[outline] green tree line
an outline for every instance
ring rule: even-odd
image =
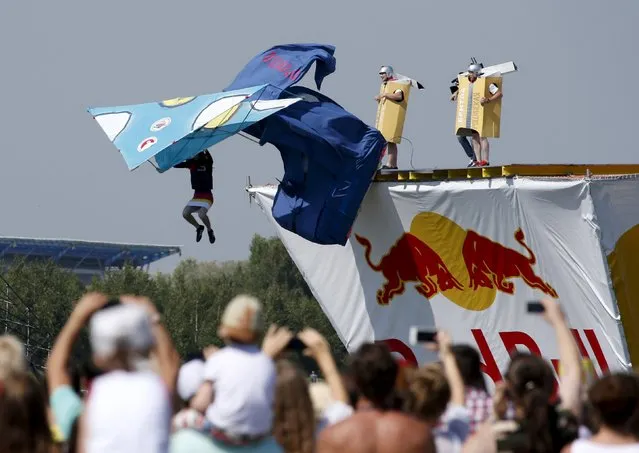
[[[46,360],[48,349],[61,329],[74,305],[84,292],[90,290],[100,291],[115,297],[122,294],[134,294],[148,296],[157,305],[179,351],[183,356],[210,344],[221,345],[217,330],[224,308],[230,299],[241,292],[257,296],[263,302],[267,324],[274,323],[298,331],[307,326],[313,327],[323,334],[331,344],[336,359],[340,364],[346,356],[346,351],[279,238],[266,238],[256,235],[251,242],[249,260],[219,263],[213,262],[198,262],[192,259],[182,260],[171,274],[151,274],[131,266],[108,271],[103,279],[95,279],[88,287],[84,287],[76,275],[55,265],[54,261],[15,261],[6,267],[0,287],[0,324],[4,332],[16,334],[27,346],[31,362],[40,367]],[[86,331],[74,351],[78,360],[87,360],[89,352]]]

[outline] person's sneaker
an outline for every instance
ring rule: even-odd
[[[478,166],[478,162],[475,160],[471,160],[467,166],[468,167],[476,167]]]
[[[204,226],[198,226],[196,230],[196,242],[200,242],[200,239],[201,241],[204,230]]]
[[[212,245],[214,243],[216,239],[214,233],[212,229],[210,229],[209,231],[208,229],[208,235],[209,241]]]

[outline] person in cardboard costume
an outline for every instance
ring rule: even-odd
[[[477,133],[473,134],[473,146],[478,164],[478,166],[485,166],[489,165],[489,143],[488,138]],[[486,106],[486,104],[500,100],[504,96],[501,87],[494,82],[490,82],[488,89],[491,95],[488,97],[481,97],[480,102],[482,106]],[[477,64],[471,64],[468,69],[468,78],[469,82],[474,83],[481,74],[481,66]]]
[[[382,66],[379,71],[379,75],[382,81],[379,94],[374,98],[378,103],[376,122],[376,127],[382,134],[387,142],[387,147],[388,159],[387,164],[382,166],[383,169],[397,169],[397,160],[398,154],[397,145],[401,142],[406,113],[411,86],[414,86],[421,90],[425,87],[420,83],[403,75],[395,73],[392,66]]]
[[[499,137],[502,91],[500,74],[487,76],[481,73],[485,70],[482,65],[474,62],[469,67],[464,81],[461,74],[459,80],[459,89],[455,90],[451,97],[451,101],[457,101],[456,132],[458,139],[471,134],[475,158],[468,166],[489,166],[489,147],[488,137]]]
[[[383,104],[387,101],[395,103],[405,109],[407,98],[406,94],[402,88],[391,83],[397,80],[394,76],[392,66],[382,66],[379,71],[382,82],[380,92],[375,98],[379,105],[378,108],[377,122],[376,127],[381,131],[388,143],[387,147],[388,157],[387,164],[381,167],[385,169],[397,169],[397,144],[401,142],[401,137],[394,136],[400,119],[396,112],[386,123],[380,118],[385,105]],[[401,117],[401,124],[403,126],[404,117]]]

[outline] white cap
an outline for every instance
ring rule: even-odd
[[[205,362],[199,359],[194,359],[182,365],[180,368],[177,381],[177,388],[179,396],[183,401],[187,401],[195,395],[201,385],[204,381],[204,374]]]
[[[93,353],[99,356],[106,357],[114,353],[117,349],[122,347],[133,352],[146,352],[155,344],[150,318],[147,311],[141,306],[134,304],[119,304],[97,312],[91,317],[90,326],[90,340]]]
[[[470,73],[480,74],[483,68],[479,64],[475,63],[472,63],[474,64],[469,65],[468,70],[469,74]]]

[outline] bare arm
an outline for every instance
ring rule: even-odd
[[[76,422],[77,424],[77,435],[75,440],[76,444],[76,453],[86,453],[86,440],[87,436],[86,415],[86,411],[81,414]]]
[[[497,91],[493,94],[487,97],[482,98],[482,102],[481,100],[482,105],[488,103],[501,99],[504,96],[500,87],[497,87]]]
[[[570,411],[576,416],[580,416],[581,400],[581,367],[580,354],[573,336],[566,322],[560,307],[556,302],[550,299],[545,299],[541,301],[545,308],[544,317],[554,328],[557,339],[559,350],[560,361],[562,369],[559,392],[561,399],[561,406]]]
[[[328,343],[323,336],[313,329],[308,328],[298,334],[298,337],[307,345],[308,351],[304,353],[314,358],[318,364],[335,400],[348,404],[349,400],[347,392],[331,353]]]
[[[158,319],[154,324],[153,331],[157,342],[156,351],[161,375],[171,393],[174,394],[176,390],[177,380],[180,364],[180,358],[179,354],[175,348],[170,335],[166,328]]]
[[[73,313],[72,313],[57,338],[52,349],[46,365],[46,372],[49,396],[59,387],[67,385],[71,385],[71,378],[67,370],[67,366],[73,346],[80,332],[86,321]]]
[[[503,93],[500,88],[500,91],[497,93],[492,97],[491,96],[491,101],[501,99],[503,97]]]
[[[497,100],[503,97],[503,94],[501,90],[500,89],[497,93],[487,98],[489,103]]]
[[[451,341],[449,335],[445,332],[441,331],[437,333],[437,339],[439,347],[439,354],[442,361],[447,379],[448,379],[451,390],[451,402],[456,405],[463,406],[465,405],[465,386],[454,355],[451,349]]]
[[[397,102],[401,102],[403,100],[404,96],[403,92],[399,90],[399,92],[390,93],[386,94],[383,94],[382,97],[389,100]]]
[[[491,425],[487,423],[485,423],[478,427],[477,431],[468,438],[462,449],[462,453],[496,453],[496,440],[494,432]]]
[[[73,346],[80,332],[90,318],[92,314],[105,305],[108,299],[105,295],[98,293],[88,293],[82,297],[75,307],[57,338],[47,361],[46,372],[49,394],[51,395],[58,387],[71,384],[71,378],[67,370],[67,366]]]
[[[274,360],[278,357],[294,336],[287,327],[279,327],[273,324],[269,326],[269,327],[264,337],[262,345],[262,351]]]
[[[169,333],[160,320],[160,316],[156,308],[150,300],[146,297],[122,296],[121,299],[122,303],[136,303],[145,307],[150,316],[153,323],[152,331],[156,342],[155,350],[160,374],[172,397],[175,394],[178,374],[180,365],[180,357],[173,343]]]

